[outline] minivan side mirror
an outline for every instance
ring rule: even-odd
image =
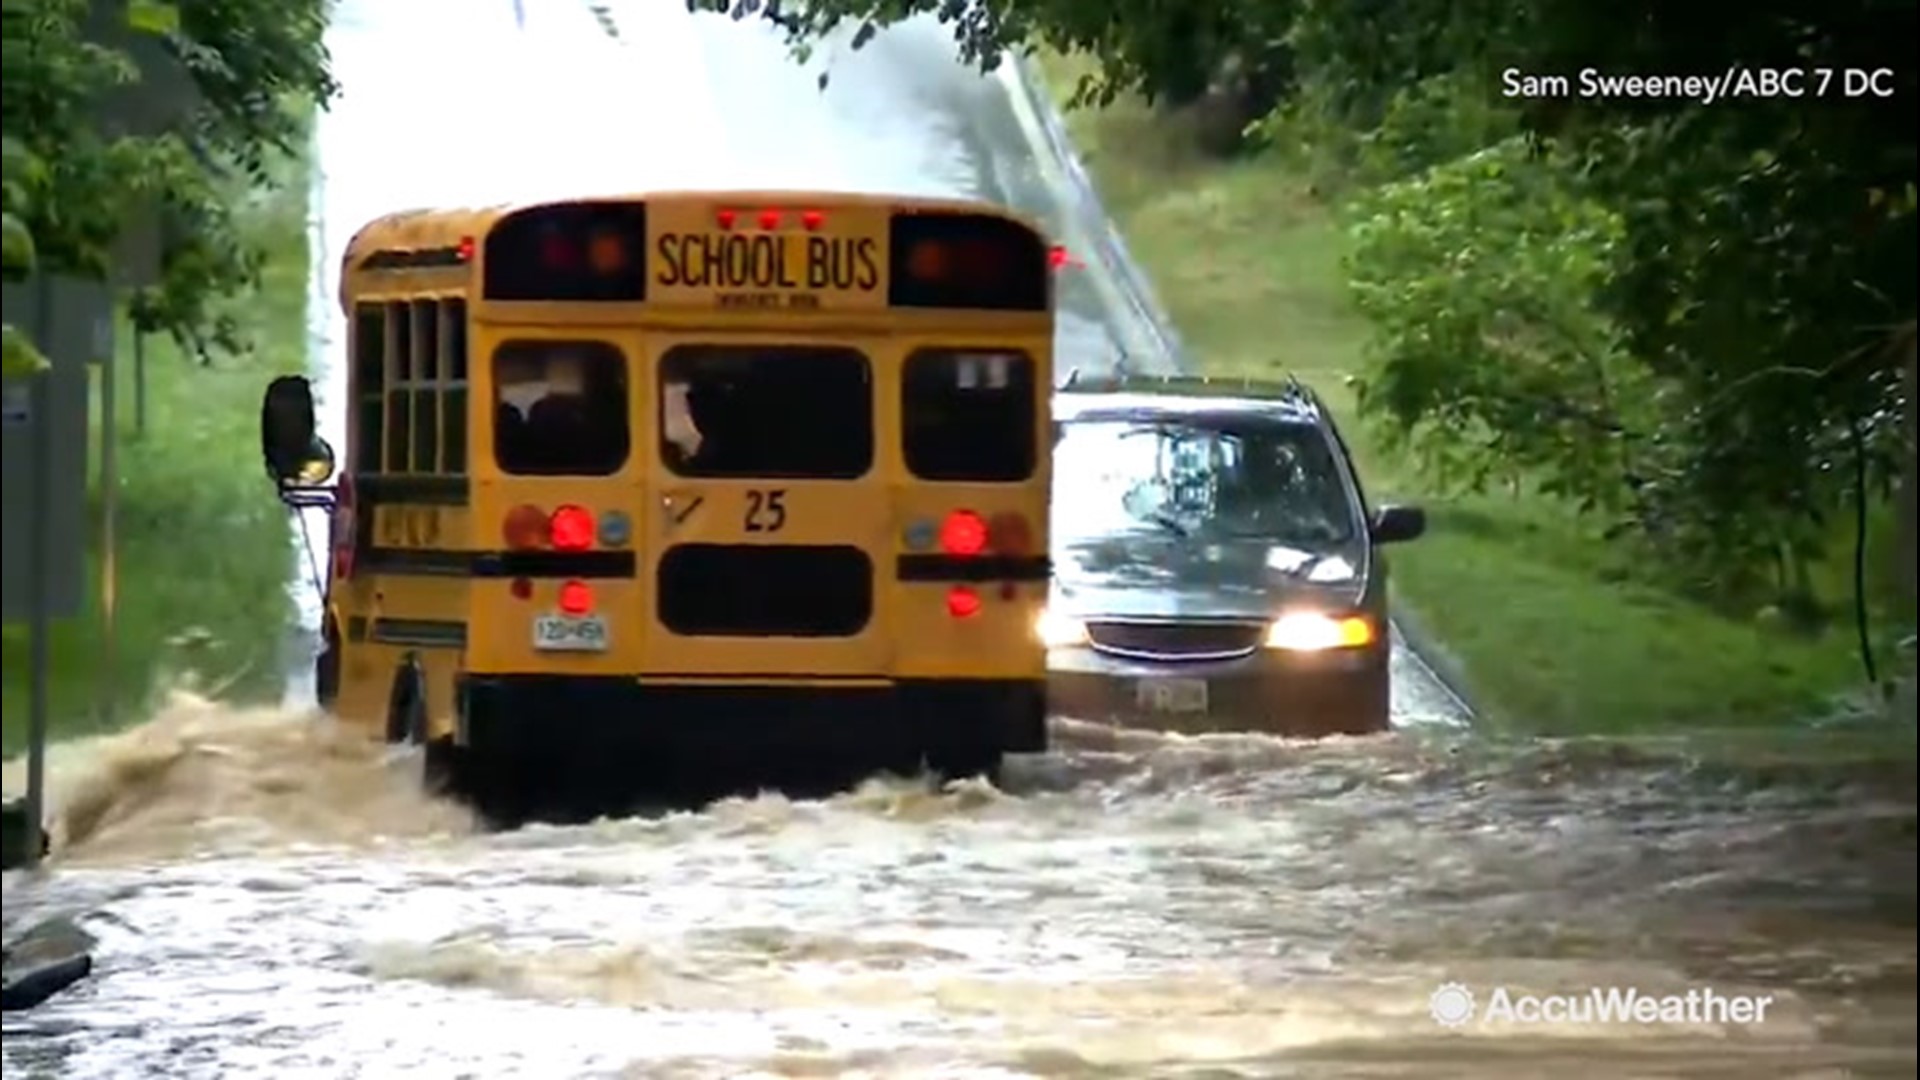
[[[261,416],[261,448],[267,473],[282,487],[310,487],[322,484],[332,477],[337,464],[333,448],[318,435],[311,385],[303,376],[283,376],[273,380],[264,393]]]
[[[1427,526],[1425,511],[1417,506],[1388,505],[1377,509],[1370,527],[1370,533],[1374,542],[1380,544],[1401,543],[1417,539],[1425,533]]]

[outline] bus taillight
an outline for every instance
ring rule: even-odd
[[[560,551],[585,551],[592,547],[596,529],[594,518],[590,510],[574,505],[565,505],[555,510],[548,524],[549,539],[553,548]]]
[[[941,548],[949,555],[965,557],[977,556],[987,549],[989,532],[986,521],[973,510],[955,510],[944,519],[940,531]]]
[[[1023,555],[1028,553],[1032,544],[1032,529],[1025,517],[1019,513],[1010,511],[994,515],[988,526],[988,545],[997,553],[1005,555]]]
[[[548,534],[548,517],[537,507],[527,503],[513,508],[506,516],[503,523],[503,538],[507,547],[512,550],[529,550],[539,548],[546,542]]]
[[[594,599],[592,587],[586,582],[579,580],[569,580],[561,586],[558,595],[558,606],[563,613],[575,616],[583,616],[593,611]]]
[[[982,599],[976,590],[967,586],[954,586],[947,595],[947,608],[952,617],[961,619],[973,617],[979,613],[982,607]]]

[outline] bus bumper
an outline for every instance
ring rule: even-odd
[[[901,680],[884,685],[648,684],[632,678],[526,675],[466,675],[458,682],[458,724],[452,782],[493,818],[581,819],[770,789],[801,795],[824,795],[880,773],[966,775],[991,774],[1004,753],[1034,753],[1046,749],[1046,690],[1044,680]]]

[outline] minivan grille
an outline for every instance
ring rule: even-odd
[[[1152,659],[1193,660],[1243,655],[1257,649],[1266,631],[1265,624],[1185,622],[1152,623],[1147,622],[1096,621],[1087,624],[1087,634],[1094,649],[1118,655]]]
[[[658,618],[669,631],[682,636],[845,637],[858,635],[871,621],[874,592],[873,562],[861,548],[849,546],[683,544],[669,548],[658,563],[655,592]]]

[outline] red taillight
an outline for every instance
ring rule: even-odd
[[[595,531],[595,522],[592,513],[582,507],[567,505],[556,509],[551,518],[548,529],[550,543],[554,549],[564,551],[584,551],[592,547]]]
[[[462,262],[470,262],[476,252],[476,244],[474,238],[466,235],[459,240],[456,250],[457,258]]]
[[[988,526],[988,544],[995,552],[1008,555],[1022,555],[1028,553],[1032,544],[1032,529],[1024,516],[1016,512],[1005,512],[994,515]]]
[[[1054,245],[1049,250],[1048,258],[1051,267],[1057,269],[1067,265],[1069,258],[1068,250],[1063,245]]]
[[[546,514],[537,507],[527,504],[523,504],[510,510],[503,522],[503,538],[508,549],[523,550],[539,548],[547,541],[548,521]]]
[[[584,581],[570,579],[561,586],[558,595],[558,605],[561,611],[567,614],[578,616],[588,614],[593,608],[594,599],[592,587]]]
[[[984,519],[978,514],[969,510],[957,510],[948,515],[941,526],[940,541],[942,549],[951,556],[978,556],[986,549],[988,541],[988,528]]]
[[[777,210],[763,210],[759,216],[760,229],[770,231],[778,228],[781,221],[781,213]]]
[[[738,216],[734,210],[723,210],[716,211],[716,221],[719,228],[724,231],[733,229]]]
[[[818,231],[824,224],[824,214],[818,210],[803,211],[801,218],[803,228],[809,231]]]
[[[947,595],[947,607],[950,615],[955,618],[968,618],[977,615],[982,607],[981,597],[975,589],[965,586],[954,586]]]

